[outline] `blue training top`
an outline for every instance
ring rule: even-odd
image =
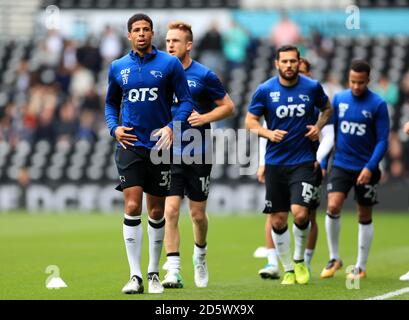
[[[224,98],[227,93],[221,82],[215,73],[205,66],[196,61],[193,60],[191,64],[185,71],[188,85],[195,105],[194,110],[201,114],[207,113],[213,110],[216,106],[214,101]],[[193,136],[188,136],[189,132],[185,131],[193,128],[199,130],[201,137],[201,141],[200,145],[194,144],[194,148],[188,151],[191,155],[205,152],[210,142],[206,140],[205,130],[211,128],[209,123],[199,127],[193,127],[187,122],[182,125],[182,139],[179,148],[174,143],[174,153],[178,154],[182,154],[182,150],[193,141]],[[175,115],[179,112],[180,106],[179,101],[175,101],[172,107],[172,114]],[[180,139],[181,137],[179,136],[174,139]]]
[[[105,108],[105,117],[111,136],[115,137],[114,133],[119,124],[120,107],[122,102],[122,125],[134,129],[126,133],[137,135],[138,141],[134,142],[134,146],[141,146],[151,149],[156,142],[150,140],[151,134],[155,129],[159,129],[167,125],[173,130],[171,109],[174,94],[176,95],[180,104],[179,112],[174,116],[173,121],[185,122],[190,115],[194,106],[182,65],[178,59],[153,47],[152,53],[145,54],[143,58],[132,51],[123,57],[112,62],[110,67]]]
[[[265,159],[265,164],[270,165],[295,165],[315,161],[316,157],[316,144],[304,136],[308,132],[307,125],[315,124],[314,112],[315,106],[319,109],[325,108],[328,98],[319,82],[299,74],[297,83],[290,87],[283,86],[279,81],[277,76],[270,79],[259,86],[254,94],[250,105],[248,111],[257,116],[264,116],[269,130],[286,130],[288,133],[281,142],[277,143],[268,140],[267,145]]]
[[[385,154],[388,147],[389,125],[389,119],[387,106],[380,96],[368,89],[362,96],[357,97],[353,95],[350,89],[341,92],[335,95],[333,100],[334,112],[334,128],[336,132],[335,152],[333,165],[350,170],[359,171],[366,168],[373,172],[378,167],[379,163]]]

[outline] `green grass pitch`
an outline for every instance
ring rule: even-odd
[[[122,295],[121,289],[128,279],[128,266],[122,236],[122,218],[121,214],[111,215],[70,213],[62,214],[29,214],[17,212],[12,214],[0,214],[0,299],[110,299],[157,300],[224,299],[243,300],[282,299],[364,299],[408,287],[409,283],[399,281],[399,276],[409,270],[409,239],[408,235],[409,215],[405,213],[376,212],[374,219],[375,235],[368,263],[367,278],[361,281],[359,290],[346,288],[345,267],[337,273],[333,279],[321,280],[318,275],[328,259],[324,225],[324,215],[321,211],[318,216],[319,237],[312,265],[313,278],[308,285],[281,286],[279,280],[261,280],[256,273],[267,260],[253,258],[253,253],[256,248],[263,245],[264,218],[263,214],[218,216],[214,215],[209,216],[208,257],[210,280],[208,288],[200,289],[194,287],[192,261],[192,227],[187,215],[183,214],[180,221],[181,231],[181,242],[182,274],[185,284],[185,289],[166,289],[164,295]],[[355,215],[343,213],[340,251],[345,266],[356,263],[358,227]],[[68,288],[50,290],[45,287],[47,276],[45,270],[48,265],[57,265]],[[142,254],[142,268],[146,273],[147,263],[147,249],[146,214],[143,218],[144,234],[144,246]],[[408,292],[394,299],[409,299]],[[165,261],[163,252],[161,264]],[[148,283],[145,278],[145,292]],[[161,269],[161,278],[165,274]]]

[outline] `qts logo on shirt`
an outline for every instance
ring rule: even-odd
[[[126,68],[128,69],[122,69],[120,73],[122,78],[123,84],[124,85],[128,84],[128,80],[130,72],[130,68]]]
[[[301,117],[305,115],[305,104],[292,104],[288,105],[282,105],[276,108],[276,115],[278,118],[295,117]]]
[[[366,131],[366,124],[362,124],[354,122],[344,121],[343,120],[340,124],[341,133],[354,135],[361,136],[365,135]]]
[[[156,88],[143,88],[133,89],[129,90],[128,96],[128,100],[131,102],[136,102],[153,101],[157,100],[158,96],[157,91],[158,93],[158,88],[154,87]]]

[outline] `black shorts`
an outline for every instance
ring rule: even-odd
[[[181,164],[171,164],[171,184],[169,194],[169,196],[180,196],[183,198],[185,194],[190,200],[200,202],[207,200],[209,192],[210,177],[212,166],[211,164],[190,164],[188,165],[183,163]]]
[[[316,170],[316,185],[315,183],[313,194],[312,201],[310,209],[315,210],[320,206],[321,197],[322,191],[322,186],[321,186],[323,178],[322,173],[321,167],[319,165],[318,168]]]
[[[319,168],[315,169],[314,164],[312,163],[290,166],[280,166],[266,165],[265,173],[266,195],[266,204],[263,213],[286,212],[290,211],[291,205],[296,204],[312,209],[316,202],[314,202],[314,196],[317,192],[317,188],[319,184],[318,174]]]
[[[170,181],[171,177],[170,172],[170,165],[166,164],[160,164],[156,165],[151,162],[150,157],[150,150],[142,147],[127,147],[127,150],[121,147],[116,149],[115,160],[119,175],[120,184],[116,188],[117,190],[122,191],[127,188],[135,186],[139,186],[143,188],[143,191],[154,196],[162,197],[167,196],[170,188]]]
[[[344,193],[346,197],[353,186],[355,193],[354,199],[359,205],[366,206],[372,206],[378,203],[377,198],[377,185],[381,177],[381,173],[379,169],[376,169],[373,173],[369,184],[356,186],[356,181],[361,171],[353,171],[344,169],[339,167],[333,166],[329,174],[327,188],[328,193],[335,192],[340,192]]]

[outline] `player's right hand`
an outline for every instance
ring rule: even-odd
[[[363,168],[360,173],[357,179],[356,184],[358,185],[362,185],[369,184],[372,176],[372,172],[368,169],[367,168]]]
[[[115,130],[115,136],[117,140],[124,149],[128,149],[126,147],[126,145],[134,146],[133,142],[138,140],[137,136],[134,136],[136,135],[126,133],[126,131],[130,131],[134,129],[133,128],[122,126],[118,126]]]
[[[263,184],[265,183],[265,166],[263,165],[264,166],[259,166],[258,170],[257,171],[257,175],[256,173],[259,182]]]
[[[273,142],[277,142],[275,143],[281,142],[288,133],[287,131],[277,129],[270,131],[269,141],[270,139]]]

